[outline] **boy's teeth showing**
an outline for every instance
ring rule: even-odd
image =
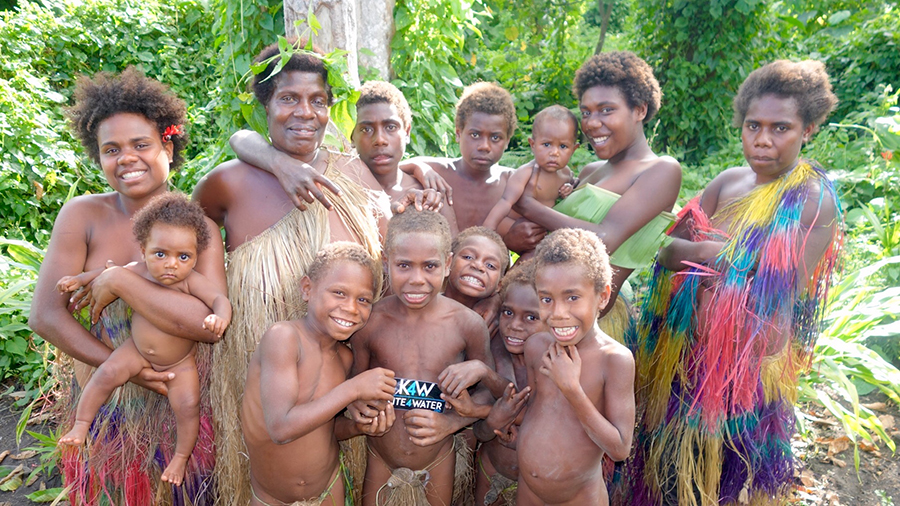
[[[405,298],[411,303],[419,303],[425,300],[427,296],[427,294],[413,294],[407,293],[406,295],[405,293]]]
[[[574,336],[578,328],[577,326],[573,327],[552,327],[553,332],[558,339],[565,340],[570,338]]]
[[[524,344],[525,340],[523,339],[516,338],[511,336],[507,336],[506,338],[507,342],[511,345],[518,346]]]
[[[354,324],[353,322],[334,317],[332,317],[332,320],[336,322],[340,326],[348,328],[353,326]]]
[[[470,276],[461,276],[460,280],[467,283],[482,287],[483,288],[484,287],[484,283],[480,280],[474,277]]]

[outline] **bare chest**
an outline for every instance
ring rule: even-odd
[[[437,382],[438,375],[449,365],[463,361],[465,357],[465,341],[456,333],[449,329],[442,329],[429,326],[423,326],[414,328],[392,328],[373,338],[370,345],[370,367],[383,367],[393,370],[397,377],[409,379]]]
[[[456,176],[452,181],[448,180],[453,188],[453,207],[460,231],[469,227],[481,225],[491,210],[499,201],[505,188],[506,179],[497,179],[493,181],[479,182]]]

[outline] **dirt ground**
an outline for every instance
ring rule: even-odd
[[[826,415],[823,408],[808,406],[803,409],[810,418],[808,437],[796,436],[793,447],[798,463],[793,504],[835,506],[900,506],[900,453],[894,454],[883,443],[859,445],[860,464],[858,475],[854,468],[853,448],[838,422]],[[15,440],[15,429],[20,413],[13,410],[13,399],[3,395],[0,399],[0,455],[10,451],[0,462],[0,466],[22,467],[23,482],[39,464],[39,456],[27,450],[37,442],[26,434],[18,446]],[[57,470],[50,477],[42,473],[31,483],[25,483],[14,491],[0,491],[0,506],[28,506],[35,505],[25,496],[43,487],[51,488],[60,486],[60,477]],[[898,446],[900,446],[900,411],[881,394],[871,394],[860,401],[875,410]],[[48,434],[50,427],[35,425],[27,429]],[[4,480],[0,477],[0,490],[4,485]]]
[[[840,424],[819,406],[806,406],[803,411],[811,418],[808,423],[809,435],[805,438],[795,437],[794,452],[800,462],[796,480],[795,504],[838,506],[885,506],[900,505],[900,452],[893,454],[885,444],[879,441],[874,444],[864,441],[859,443],[859,473],[855,471],[853,444],[845,434]],[[900,413],[897,406],[892,403],[882,393],[874,393],[860,399],[861,403],[873,410],[896,445],[900,446]]]
[[[20,477],[23,483],[13,491],[0,491],[0,506],[31,506],[35,504],[25,496],[43,488],[52,488],[61,486],[61,479],[58,471],[53,472],[49,477],[43,472],[36,474],[32,481],[27,480],[34,470],[41,466],[38,452],[29,449],[38,446],[38,442],[27,433],[23,434],[20,444],[16,444],[16,426],[22,412],[13,409],[13,399],[3,395],[0,399],[0,457],[0,466],[9,467],[14,470],[22,466]],[[45,434],[50,432],[50,428],[36,424],[27,427],[27,430]],[[9,488],[16,484],[4,479],[0,479],[0,489],[4,488],[5,483]]]

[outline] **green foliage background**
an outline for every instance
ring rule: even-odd
[[[896,106],[900,81],[900,8],[888,0],[710,0],[615,0],[604,50],[634,50],[654,67],[663,89],[663,104],[656,120],[646,127],[654,149],[682,160],[684,171],[683,198],[694,194],[722,169],[742,163],[739,137],[731,124],[731,97],[750,70],[776,58],[815,58],[826,62],[841,104],[804,152],[830,169],[843,194],[847,224],[847,271],[857,273],[871,265],[879,266],[840,284],[833,300],[860,310],[830,318],[817,356],[823,357],[803,388],[825,381],[838,386],[833,411],[863,438],[873,430],[857,396],[877,388],[896,396],[900,387],[894,368],[900,358],[897,335],[900,235],[900,120]],[[122,70],[129,64],[170,85],[189,105],[189,160],[173,180],[175,186],[188,191],[202,174],[229,155],[226,137],[246,123],[241,112],[242,76],[248,72],[252,55],[284,33],[282,6],[279,0],[130,0],[23,0],[0,3],[0,238],[0,379],[17,378],[34,397],[45,375],[50,348],[27,330],[25,323],[37,267],[58,209],[70,196],[107,190],[104,179],[66,128],[63,107],[69,103],[77,74]],[[577,67],[591,55],[599,37],[600,5],[595,0],[398,0],[394,14],[396,31],[392,44],[393,82],[406,94],[414,115],[410,155],[456,155],[453,107],[464,85],[478,80],[497,81],[514,95],[520,126],[502,163],[514,166],[529,158],[530,118],[542,108],[555,103],[577,110],[570,83]],[[571,162],[576,168],[594,159],[588,149],[580,149]],[[803,391],[808,399],[818,395],[812,388]]]

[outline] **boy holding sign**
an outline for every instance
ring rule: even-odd
[[[456,457],[453,433],[473,421],[446,409],[440,397],[441,386],[448,395],[467,386],[446,377],[439,387],[439,376],[448,366],[470,359],[480,360],[493,369],[487,329],[483,320],[475,312],[439,293],[450,266],[450,233],[446,220],[436,212],[408,210],[391,218],[384,244],[386,265],[393,295],[376,304],[366,327],[353,337],[354,373],[360,373],[371,368],[382,367],[394,371],[398,381],[393,403],[398,412],[392,428],[381,437],[368,437],[369,455],[363,493],[363,505],[402,505],[450,504],[453,493]]]

